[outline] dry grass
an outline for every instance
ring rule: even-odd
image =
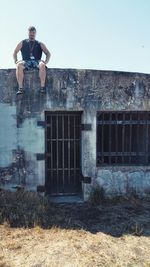
[[[72,266],[76,267],[78,266],[82,267],[89,266],[89,267],[96,266],[138,266],[140,267],[145,266],[150,266],[150,258],[149,254],[150,248],[150,239],[147,237],[137,237],[128,235],[117,238],[105,234],[100,232],[95,234],[81,230],[68,230],[57,228],[46,230],[37,227],[30,229],[14,229],[4,226],[0,226],[0,240],[1,244],[0,249],[0,266],[9,266],[13,267],[30,266],[35,267],[41,266],[45,267]]]
[[[89,204],[65,205],[55,205],[49,204],[46,200],[31,193],[3,193],[0,196],[0,218],[1,222],[0,229],[0,267],[94,267],[102,266],[115,267],[131,267],[135,266],[144,267],[150,267],[150,209],[149,202],[136,203],[121,203],[107,204],[95,207]],[[42,218],[44,215],[46,219]]]

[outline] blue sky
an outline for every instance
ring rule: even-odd
[[[150,35],[149,31],[150,21],[150,0],[46,0],[42,1],[34,0],[27,0],[23,1],[17,0],[5,0],[0,2],[1,11],[0,20],[0,32],[1,36],[0,47],[0,68],[15,68],[12,57],[13,50],[18,42],[27,37],[27,30],[30,25],[34,25],[37,29],[37,39],[46,44],[52,55],[48,67],[53,68],[77,68],[81,69],[85,68],[105,70],[114,70],[133,71],[150,73]]]

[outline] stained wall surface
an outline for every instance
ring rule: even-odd
[[[88,124],[92,127],[82,130],[81,141],[82,152],[81,159],[81,168],[83,177],[91,177],[91,183],[82,181],[84,200],[88,199],[92,187],[98,184],[103,187],[108,197],[116,195],[125,195],[133,191],[142,196],[150,195],[150,166],[107,166],[109,167],[96,166],[96,115],[97,111],[106,110],[150,110],[150,75],[146,74],[110,71],[92,70],[62,69],[47,69],[47,79],[46,83],[47,91],[46,95],[41,95],[39,91],[40,86],[38,74],[37,70],[25,72],[24,89],[24,94],[20,96],[16,96],[17,84],[14,69],[1,69],[0,72],[0,188],[14,190],[19,186],[23,187],[27,190],[37,191],[37,186],[45,186],[45,162],[44,158],[39,159],[37,155],[45,154],[45,129],[37,122],[45,120],[45,111],[58,111],[62,110],[71,111],[82,111],[82,124]]]

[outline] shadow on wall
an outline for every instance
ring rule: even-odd
[[[115,237],[119,237],[125,234],[140,236],[150,236],[150,209],[149,200],[140,200],[133,197],[129,200],[118,199],[109,201],[103,200],[101,203],[89,202],[77,204],[58,204],[50,203],[47,198],[40,196],[37,193],[25,192],[21,190],[14,193],[13,192],[3,191],[0,192],[0,224],[7,222],[12,227],[33,227],[37,225],[46,229],[53,227],[58,227],[64,229],[78,229],[88,231],[92,233],[102,232],[111,235]]]

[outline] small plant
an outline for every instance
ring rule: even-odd
[[[142,226],[137,223],[134,223],[136,224],[131,227],[132,234],[137,236],[141,236],[143,232],[143,230]]]
[[[90,201],[92,205],[98,205],[102,203],[103,201],[104,203],[105,197],[105,192],[103,188],[99,186],[95,186],[97,187],[93,188],[90,194]]]

